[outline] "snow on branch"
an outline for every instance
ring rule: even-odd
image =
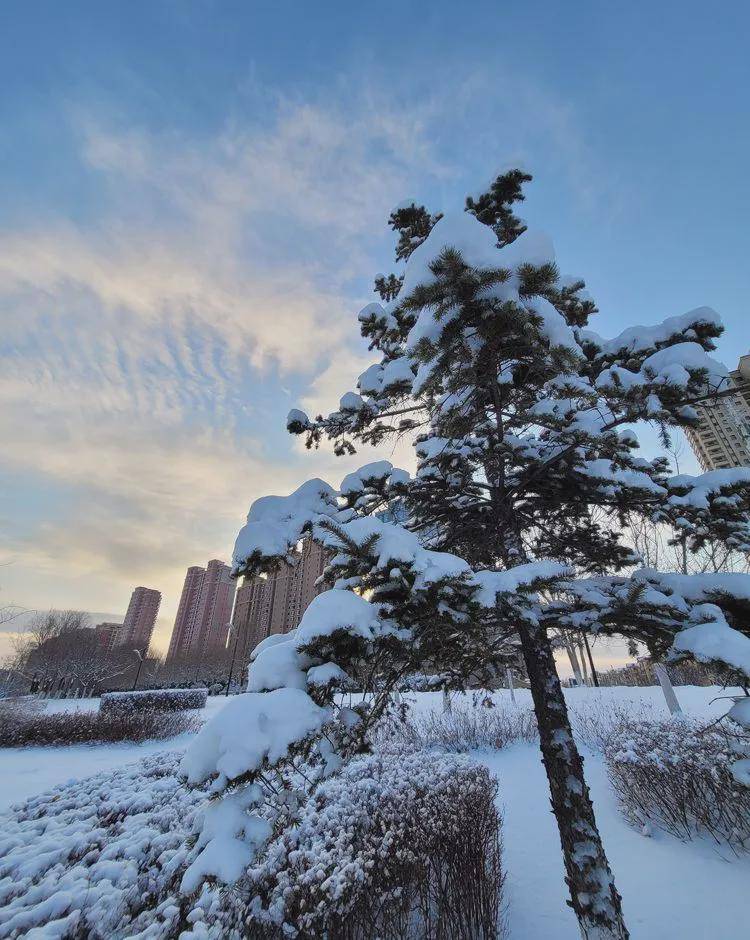
[[[720,608],[711,604],[703,604],[692,609],[691,619],[701,621],[694,625],[688,626],[677,634],[673,643],[673,650],[677,653],[688,653],[701,662],[708,664],[719,664],[741,673],[750,681],[750,638],[729,626]]]
[[[303,484],[289,496],[265,496],[253,502],[247,517],[247,524],[240,530],[235,543],[232,561],[234,574],[246,573],[251,565],[264,566],[287,557],[311,525],[322,518],[336,518],[339,513],[335,490],[321,479],[312,479]]]

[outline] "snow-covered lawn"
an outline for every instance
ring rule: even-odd
[[[586,754],[585,769],[603,841],[623,900],[625,917],[633,940],[727,940],[737,935],[737,924],[745,923],[750,912],[750,858],[736,859],[729,850],[718,851],[708,840],[683,843],[660,831],[647,838],[628,826],[620,814],[600,756]],[[580,936],[575,918],[565,902],[567,894],[555,820],[550,810],[547,780],[535,745],[520,744],[482,758],[499,779],[504,817],[504,862],[508,877],[506,889],[510,937],[520,940],[577,940]]]
[[[193,735],[185,734],[173,739],[138,743],[115,743],[56,747],[0,748],[0,812],[6,811],[12,805],[74,779],[80,779],[101,771],[128,764],[153,754],[174,748],[183,749]],[[47,701],[46,710],[52,712],[98,709],[98,699],[59,699]],[[204,718],[209,718],[231,700],[221,696],[209,698],[206,708],[201,711]]]
[[[750,915],[750,857],[737,858],[705,841],[681,842],[659,831],[647,838],[626,824],[618,809],[601,756],[586,752],[586,772],[604,842],[623,900],[625,913],[633,940],[720,938],[736,937],[738,928]],[[499,779],[502,811],[505,867],[508,874],[506,896],[509,936],[522,940],[572,940],[579,936],[575,920],[567,904],[559,842],[537,745],[519,743],[500,751],[474,753]],[[188,735],[173,739],[142,744],[15,749],[0,750],[0,809],[72,778],[83,778],[100,770],[116,768],[158,751],[184,748]],[[657,688],[571,689],[565,693],[572,708],[616,704],[637,710],[650,709],[657,718],[667,714],[661,690]],[[686,714],[717,717],[726,711],[727,702],[711,700],[728,693],[715,688],[679,687],[676,694]],[[440,693],[418,693],[410,697],[416,710],[442,709]],[[210,698],[204,713],[207,718],[221,709],[230,699]],[[49,708],[93,707],[94,702],[50,702]],[[529,692],[517,690],[517,708],[530,705]],[[508,692],[493,693],[505,707],[512,707]]]

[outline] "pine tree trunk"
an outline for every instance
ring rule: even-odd
[[[573,738],[567,709],[546,630],[542,626],[525,623],[520,628],[522,648],[539,727],[541,752],[549,783],[552,806],[558,825],[572,906],[577,916],[583,940],[626,940],[629,936],[623,920],[621,901],[601,841],[583,771],[583,761]]]

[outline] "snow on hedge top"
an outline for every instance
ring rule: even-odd
[[[312,479],[303,484],[289,496],[267,496],[254,501],[247,516],[247,523],[238,534],[233,553],[233,567],[238,570],[253,554],[263,557],[284,557],[299,540],[308,526],[323,517],[333,517],[337,514],[336,493],[330,485],[319,479]]]
[[[259,770],[266,759],[272,764],[285,756],[292,745],[302,741],[309,735],[319,731],[330,717],[328,710],[320,707],[302,690],[295,688],[282,688],[268,693],[246,693],[233,699],[204,726],[189,746],[182,761],[181,769],[191,784],[200,783],[217,774],[230,781],[248,772]]]
[[[208,688],[161,688],[159,689],[123,691],[116,691],[106,692],[101,695],[101,699],[116,701],[123,700],[134,700],[153,698],[170,698],[189,697],[192,695],[208,695]]]

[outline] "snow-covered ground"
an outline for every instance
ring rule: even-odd
[[[14,804],[74,779],[78,779],[134,762],[152,754],[173,748],[184,748],[193,735],[185,734],[167,741],[154,741],[135,744],[127,743],[115,743],[61,747],[0,748],[0,813]],[[47,701],[46,710],[52,712],[98,709],[99,699],[60,699]],[[209,698],[206,708],[202,712],[204,718],[208,718],[231,700],[221,696]]]
[[[681,842],[659,831],[649,838],[629,827],[620,814],[608,782],[602,758],[586,752],[586,772],[605,845],[622,896],[626,916],[633,940],[691,940],[734,937],[750,916],[750,858],[736,858],[727,850],[719,850],[707,841]],[[506,869],[508,873],[506,896],[509,937],[524,940],[571,940],[579,936],[575,921],[565,902],[566,893],[558,836],[550,809],[546,780],[536,745],[518,743],[501,751],[475,753],[499,778]],[[82,778],[103,769],[114,768],[167,748],[184,748],[188,735],[170,741],[131,745],[82,746],[62,748],[3,749],[0,753],[0,809],[72,778]],[[616,705],[649,710],[656,717],[667,715],[661,688],[570,689],[565,694],[572,708]],[[716,688],[683,687],[676,690],[682,709],[689,714],[718,717],[726,711],[726,700],[711,701],[729,693]],[[417,711],[442,708],[440,693],[420,693],[408,696]],[[94,702],[50,702],[50,709],[91,708]],[[210,698],[205,713],[208,718],[232,699]],[[517,708],[531,704],[528,691],[517,690]],[[512,708],[507,691],[493,696]]]
[[[736,859],[728,849],[719,851],[707,841],[683,843],[660,831],[647,838],[624,822],[608,782],[603,760],[598,756],[586,755],[585,769],[603,841],[623,902],[624,914],[633,940],[724,940],[736,936],[738,924],[746,923],[750,908],[750,858]],[[503,829],[510,937],[520,940],[575,940],[581,936],[571,910],[567,907],[562,859],[555,822],[550,810],[546,777],[534,745],[517,745],[482,758],[500,781],[500,798],[504,813]]]

